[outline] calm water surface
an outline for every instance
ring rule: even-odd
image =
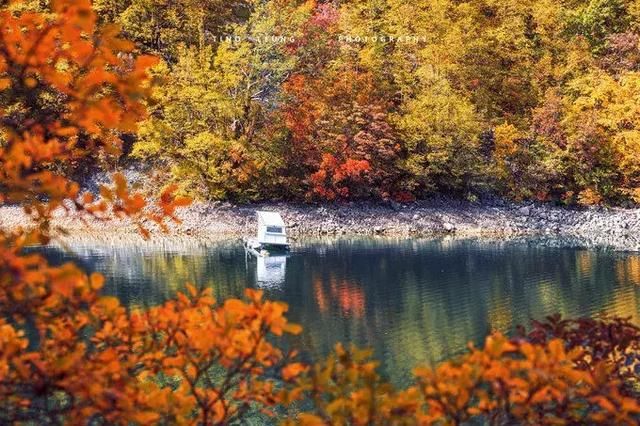
[[[263,259],[246,258],[241,244],[237,241],[166,249],[151,248],[73,247],[74,254],[50,248],[47,255],[54,261],[77,259],[89,270],[102,272],[107,278],[105,292],[118,297],[127,305],[148,306],[160,303],[190,282],[211,286],[218,298],[241,295],[245,287],[263,288],[269,297],[287,302],[290,307],[290,319],[303,325],[306,331],[297,343],[309,356],[325,356],[337,341],[372,347],[382,363],[383,373],[399,384],[403,384],[416,364],[432,364],[464,351],[468,341],[480,343],[490,330],[512,331],[516,325],[557,312],[567,316],[593,315],[602,312],[633,317],[637,322],[639,314],[640,256],[566,248],[551,248],[534,244],[493,243],[472,241],[406,240],[386,239],[328,240],[309,240],[295,244],[289,256]]]

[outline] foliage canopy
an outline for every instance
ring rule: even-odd
[[[138,424],[163,423],[219,425],[241,422],[251,415],[278,416],[284,424],[456,424],[481,417],[494,423],[556,424],[560,423],[637,424],[640,410],[635,392],[640,330],[624,319],[566,321],[556,317],[535,324],[531,332],[510,340],[499,334],[489,336],[483,348],[471,348],[467,354],[436,367],[416,369],[414,383],[404,390],[397,390],[380,378],[368,352],[336,346],[335,354],[315,365],[304,365],[278,343],[284,335],[301,333],[301,327],[286,321],[286,304],[264,300],[260,291],[247,290],[244,298],[216,302],[210,290],[187,286],[187,293],[147,310],[126,310],[117,299],[99,295],[105,278],[95,273],[89,276],[73,264],[51,265],[41,256],[24,250],[29,245],[46,243],[63,231],[50,226],[53,213],[59,211],[106,219],[123,215],[137,222],[144,236],[150,221],[162,228],[188,200],[174,195],[176,186],[169,186],[151,202],[129,189],[123,175],[115,175],[113,185],[101,186],[100,199],[82,191],[58,164],[120,154],[121,134],[136,131],[136,123],[144,118],[154,57],[134,55],[134,45],[120,37],[118,27],[100,22],[88,0],[55,0],[45,11],[16,1],[0,8],[0,204],[21,203],[33,222],[17,230],[0,229],[0,423]],[[406,173],[394,133],[395,119],[387,114],[377,74],[337,62],[328,66],[295,70],[283,84],[292,109],[275,112],[285,126],[293,125],[297,107],[309,114],[309,125],[322,142],[315,158],[302,155],[299,165],[312,173],[313,192],[323,196],[345,197],[379,191],[416,191],[398,186],[392,177]],[[581,116],[586,136],[601,135],[620,125],[615,101],[633,90],[633,78],[590,80],[588,74],[570,83],[574,100],[563,114]],[[474,120],[469,98],[462,91],[450,111],[464,125],[464,134],[452,138],[440,123],[427,121],[437,135],[418,144],[438,144],[438,155],[426,148],[418,154],[429,164],[433,154],[445,165],[456,144],[472,143],[468,133]],[[325,33],[339,23],[339,13],[330,6],[307,4],[299,10],[309,15],[303,30]],[[514,123],[499,129],[505,165],[521,146],[521,130]],[[224,135],[205,128],[205,117],[185,131],[184,144],[198,147]],[[459,89],[438,79],[425,82],[437,99],[414,97],[417,104],[448,109],[438,95]],[[237,81],[185,70],[181,77],[227,90]],[[220,63],[187,50],[179,62],[218,67]],[[199,96],[185,89],[185,105],[175,105],[177,117],[198,106]],[[300,146],[313,147],[305,132],[293,129],[285,136]],[[246,126],[227,142],[242,144],[250,137]],[[576,147],[585,141],[570,133],[561,143]],[[548,105],[561,105],[565,100],[551,93]],[[327,114],[327,102],[340,106],[334,117]],[[411,130],[424,124],[410,119],[406,124]],[[377,63],[374,51],[362,64]],[[251,55],[240,48],[228,55]],[[325,81],[335,82],[331,89],[321,90]],[[345,98],[342,88],[348,88],[355,96]],[[222,112],[210,119],[229,120]],[[594,95],[603,102],[588,102]]]
[[[165,60],[156,72],[166,80],[154,94],[154,107],[134,150],[134,155],[164,167],[169,181],[179,182],[183,190],[199,198],[246,200],[273,198],[324,199],[393,198],[405,201],[440,192],[464,195],[492,191],[515,198],[587,204],[629,204],[640,200],[637,110],[640,30],[638,2],[626,0],[533,1],[529,2],[482,0],[401,2],[396,0],[327,2],[290,0],[221,3],[211,0],[199,8],[188,2],[150,2],[146,0],[122,0],[117,7],[99,9],[103,21],[120,23],[142,52],[154,52]]]

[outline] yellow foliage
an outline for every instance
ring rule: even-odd
[[[591,206],[600,204],[603,200],[602,196],[598,192],[591,188],[587,188],[578,194],[578,203],[584,206]]]
[[[495,149],[494,154],[498,161],[504,161],[505,158],[516,153],[517,147],[516,140],[522,137],[521,134],[515,126],[506,123],[496,127],[494,131],[495,143]]]

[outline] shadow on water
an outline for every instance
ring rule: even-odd
[[[149,306],[161,303],[189,282],[213,287],[217,299],[239,296],[247,286],[263,288],[269,298],[286,301],[290,307],[290,319],[303,325],[305,330],[298,343],[308,354],[317,357],[326,355],[337,341],[373,347],[386,375],[400,385],[409,378],[411,369],[418,364],[432,364],[464,351],[468,341],[480,343],[490,330],[512,331],[516,325],[557,312],[567,316],[581,316],[605,313],[632,317],[637,321],[639,316],[640,256],[636,255],[538,245],[455,240],[328,239],[304,241],[295,245],[289,255],[263,259],[247,258],[240,242],[233,241],[168,250],[115,247],[75,247],[73,255],[50,247],[45,253],[53,262],[76,259],[89,270],[102,272],[107,278],[105,293],[116,296],[129,306]]]

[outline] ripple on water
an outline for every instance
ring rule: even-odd
[[[182,246],[175,250],[165,247],[75,247],[75,253],[65,253],[52,248],[45,251],[54,263],[77,258],[87,269],[104,273],[107,279],[104,292],[117,296],[127,305],[148,306],[161,303],[189,282],[212,286],[217,298],[239,296],[247,286],[264,288],[268,296],[289,303],[291,319],[304,325],[305,331],[297,343],[313,357],[323,356],[339,341],[372,347],[382,363],[384,372],[399,384],[409,379],[412,368],[418,364],[433,364],[464,351],[469,340],[479,345],[490,330],[509,332],[517,325],[558,312],[568,316],[585,316],[604,312],[638,319],[638,293],[640,286],[640,256],[595,251],[527,244],[500,244],[478,241],[408,240],[366,238],[299,241],[279,268],[260,268],[256,260],[246,258],[238,241]]]

